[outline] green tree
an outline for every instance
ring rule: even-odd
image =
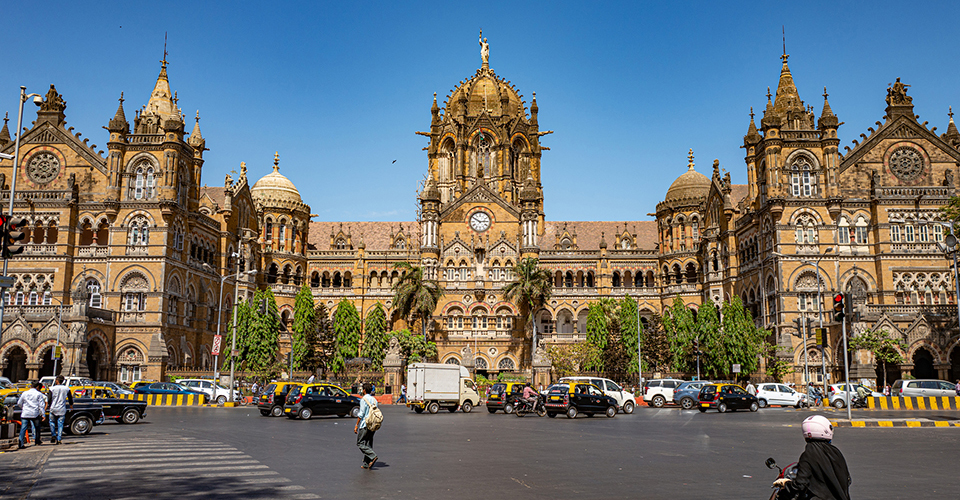
[[[849,349],[853,350],[858,349],[867,350],[873,354],[883,373],[883,386],[887,386],[886,369],[888,364],[897,364],[902,363],[904,359],[901,353],[906,351],[907,347],[906,343],[901,339],[895,339],[890,337],[888,332],[884,329],[879,330],[867,329],[856,336],[849,339]]]
[[[716,357],[713,365],[724,368],[717,375],[732,373],[732,364],[741,364],[741,371],[738,378],[746,377],[751,373],[758,372],[760,356],[764,354],[764,346],[769,332],[756,326],[750,314],[744,307],[739,297],[735,296],[732,301],[724,303],[721,310],[721,341],[709,346],[711,350],[711,357]]]
[[[520,261],[512,270],[515,280],[503,287],[504,299],[512,302],[520,308],[521,314],[529,318],[527,325],[533,328],[533,333],[531,343],[531,361],[536,348],[536,329],[534,315],[550,297],[552,292],[552,277],[549,271],[540,267],[538,259],[528,257]]]
[[[377,302],[375,306],[368,314],[366,318],[365,331],[365,336],[361,355],[371,360],[372,369],[378,371],[382,369],[382,363],[385,356],[389,338],[387,333],[386,316],[385,311],[381,303]]]
[[[235,359],[235,365],[238,370],[245,370],[246,361],[249,350],[249,340],[252,327],[253,312],[250,304],[244,301],[239,301],[234,311],[236,318],[236,349],[238,353]],[[234,327],[232,320],[228,327],[228,334],[220,351],[229,353],[233,342]],[[223,356],[223,363],[222,370],[227,371],[230,367],[230,356]]]
[[[401,270],[401,275],[392,288],[394,293],[393,304],[402,317],[409,319],[411,324],[417,319],[421,320],[422,334],[426,340],[427,327],[439,302],[444,293],[437,280],[427,279],[424,275],[423,267],[413,265],[407,262],[400,262],[394,265],[395,269]]]
[[[660,371],[666,368],[670,362],[672,357],[671,346],[669,338],[663,324],[661,316],[654,314],[647,322],[643,329],[642,344],[641,349],[646,370],[651,368],[656,371]]]
[[[253,373],[255,377],[262,380],[274,378],[279,374],[281,364],[278,359],[279,353],[279,342],[280,322],[277,305],[271,288],[264,288],[255,294],[253,303],[255,307],[247,339],[246,370]]]
[[[559,377],[571,376],[579,374],[582,369],[593,360],[597,358],[600,354],[594,345],[588,342],[578,342],[576,343],[551,345],[547,347],[547,352],[554,370]]]
[[[662,318],[663,328],[667,335],[670,343],[671,360],[672,368],[677,371],[689,373],[696,371],[696,360],[694,353],[693,342],[696,336],[696,323],[692,312],[678,295],[668,310],[669,314]]]
[[[308,331],[306,338],[306,343],[308,347],[303,363],[303,368],[313,373],[320,373],[326,371],[333,352],[334,339],[332,324],[326,304],[320,303],[314,309],[314,324]]]
[[[402,355],[407,361],[407,363],[425,362],[437,359],[438,354],[437,347],[435,342],[425,340],[422,335],[414,335],[407,329],[392,331],[387,338],[388,343],[390,337],[396,337],[400,346]]]
[[[779,354],[790,352],[789,348],[783,347],[768,343],[765,343],[764,346],[766,358],[766,374],[778,382],[782,382],[785,375],[794,372],[794,368],[790,362]]]
[[[330,369],[333,373],[338,375],[344,372],[347,361],[357,357],[360,339],[361,322],[358,311],[350,301],[343,299],[338,305],[334,315],[333,324],[335,343],[334,352],[330,364]]]
[[[639,368],[638,363],[638,330],[639,326],[638,321],[638,303],[632,298],[628,296],[620,301],[619,310],[620,341],[625,359],[622,369],[624,373],[631,375],[637,374]]]
[[[604,370],[604,358],[603,353],[607,349],[610,338],[609,325],[609,321],[603,306],[599,302],[589,303],[586,325],[587,341],[594,349],[594,351],[597,355],[587,360],[585,368],[588,370],[594,370],[600,372]]]
[[[294,311],[294,319],[292,327],[292,366],[295,371],[305,367],[304,362],[311,347],[308,343],[308,337],[311,333],[311,330],[315,331],[316,326],[315,317],[315,308],[311,289],[305,284],[298,293],[295,300]]]
[[[722,371],[714,362],[711,346],[716,342],[722,340],[720,333],[720,321],[717,309],[712,301],[706,301],[698,310],[696,319],[695,334],[696,343],[693,354],[696,357],[698,348],[700,352],[700,357],[701,373],[710,378],[717,378],[717,374]]]

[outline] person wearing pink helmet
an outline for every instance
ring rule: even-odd
[[[774,487],[781,487],[783,495],[790,498],[830,500],[849,500],[849,487],[852,481],[845,460],[839,449],[831,443],[833,436],[833,426],[827,418],[819,415],[806,417],[801,426],[803,435],[807,443],[805,449],[798,462],[796,478],[792,480],[784,478],[774,482]]]

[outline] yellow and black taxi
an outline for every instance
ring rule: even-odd
[[[290,418],[309,419],[314,415],[336,415],[340,417],[350,416],[355,417],[359,416],[360,410],[360,399],[347,393],[337,385],[321,383],[322,384],[309,384],[291,388],[286,397],[286,401],[283,410],[284,414]]]
[[[144,418],[147,405],[147,401],[120,398],[111,388],[102,386],[79,386],[70,388],[76,401],[89,399],[101,405],[105,419],[113,419],[119,423],[134,424]]]
[[[595,414],[603,414],[611,418],[616,416],[618,409],[618,403],[616,399],[607,395],[596,386],[586,382],[573,381],[568,383],[560,383],[550,386],[547,391],[545,405],[548,416],[552,418],[561,413],[565,413],[568,418],[573,419],[581,412],[591,418]]]
[[[279,417],[284,414],[284,406],[287,396],[292,389],[305,385],[297,382],[270,382],[262,392],[257,402],[258,408],[262,416],[268,416]]]
[[[727,383],[716,383],[706,385],[701,388],[698,397],[698,408],[701,413],[705,412],[709,409],[715,409],[722,413],[739,409],[748,409],[753,412],[759,411],[759,403],[757,397],[748,393],[747,391],[738,385]]]
[[[497,383],[490,386],[486,391],[487,397],[486,406],[490,414],[500,410],[507,414],[513,413],[516,399],[522,396],[522,393],[525,386],[525,382],[506,382],[504,383]]]

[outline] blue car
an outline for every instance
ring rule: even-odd
[[[192,390],[178,384],[165,382],[156,382],[151,384],[139,385],[134,389],[137,394],[171,394],[176,395],[180,394],[185,395],[192,395],[201,396],[203,401],[206,402],[207,396],[205,393]]]
[[[690,410],[697,407],[700,389],[704,386],[713,383],[709,381],[699,380],[701,381],[688,381],[684,382],[675,389],[673,398],[673,402],[685,410]]]

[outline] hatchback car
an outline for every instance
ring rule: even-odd
[[[230,399],[230,389],[209,379],[180,379],[178,383],[191,389],[207,394],[210,400],[222,405]],[[233,401],[239,401],[242,399],[242,394],[237,390],[233,390]]]
[[[792,406],[796,408],[800,408],[807,405],[807,396],[794,390],[790,387],[784,384],[776,383],[762,383],[757,385],[757,397],[760,408],[764,408],[768,406]]]
[[[285,415],[290,418],[310,419],[314,415],[336,415],[343,418],[349,415],[354,418],[360,415],[360,399],[347,393],[338,386],[330,384],[309,384],[290,388],[283,409]]]
[[[702,413],[709,409],[715,409],[722,414],[728,410],[734,411],[738,409],[748,409],[753,412],[759,411],[759,404],[757,398],[738,385],[732,384],[710,384],[704,386],[699,393],[699,411]]]
[[[205,404],[207,398],[206,394],[188,388],[175,383],[163,382],[156,382],[151,384],[139,385],[135,388],[135,393],[140,394],[180,395],[198,395]]]
[[[632,414],[636,406],[636,400],[633,394],[627,391],[610,379],[593,377],[564,377],[559,380],[559,383],[582,382],[588,382],[599,388],[608,396],[612,397],[617,400],[619,410],[626,414]]]
[[[294,382],[272,382],[263,390],[257,402],[258,408],[262,416],[269,416],[278,417],[284,414],[284,407],[286,397],[293,388],[301,386],[305,384]]]
[[[525,382],[507,382],[505,383],[497,383],[490,386],[487,390],[487,398],[486,405],[488,412],[493,413],[500,410],[507,414],[512,413],[515,406],[516,399],[522,396],[522,393],[525,386]]]
[[[917,379],[913,380],[899,380],[895,381],[891,389],[891,395],[897,397],[956,397],[955,384],[943,380],[927,379]]]
[[[847,398],[846,392],[848,385],[841,383],[828,386],[828,403],[838,409],[845,407]],[[862,386],[866,391],[869,397],[885,397],[882,393],[877,392],[868,387],[857,384],[851,384],[852,393],[850,397],[851,399],[856,396]]]
[[[589,418],[598,413],[602,413],[611,418],[616,416],[618,407],[616,399],[606,395],[597,387],[589,383],[579,382],[573,382],[568,384],[554,384],[547,394],[545,406],[549,417],[553,418],[560,413],[565,413],[568,418],[573,419],[580,413],[585,413]]]
[[[672,402],[678,405],[685,410],[691,410],[697,407],[700,389],[713,382],[700,380],[702,381],[686,381],[681,384],[675,389]]]
[[[658,408],[662,408],[665,404],[674,400],[673,394],[676,388],[685,381],[677,379],[654,379],[645,383],[643,389],[643,400],[652,406]]]

